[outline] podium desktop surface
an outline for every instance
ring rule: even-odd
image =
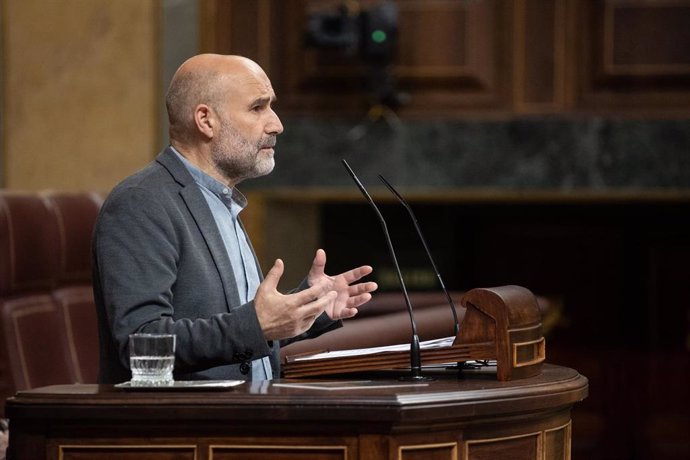
[[[418,382],[396,380],[405,373],[381,372],[362,374],[345,378],[277,380],[228,386],[167,389],[116,388],[112,385],[59,385],[23,391],[8,400],[6,406],[11,425],[8,460],[35,459],[75,460],[90,459],[188,459],[192,460],[265,459],[311,460],[340,459],[354,460],[397,459],[570,459],[571,423],[570,412],[573,404],[588,396],[588,380],[573,369],[546,364],[540,376],[505,382],[496,381],[495,368],[458,372],[440,367],[424,372],[434,380]]]

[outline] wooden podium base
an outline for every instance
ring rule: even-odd
[[[60,385],[20,392],[7,402],[7,413],[11,421],[9,459],[61,460],[108,459],[271,460],[390,459],[413,460],[502,459],[561,460],[570,458],[571,426],[570,412],[573,404],[585,398],[588,392],[588,380],[573,369],[544,364],[540,375],[512,381],[497,381],[495,369],[457,372],[440,368],[423,372],[435,380],[416,383],[398,381],[399,374],[382,372],[337,378],[278,380],[243,384],[225,389],[126,390],[107,385]]]

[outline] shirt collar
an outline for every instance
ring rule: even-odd
[[[242,209],[247,206],[247,198],[235,187],[230,187],[222,183],[201,170],[194,165],[172,146],[171,147],[172,150],[183,163],[192,176],[196,183],[200,186],[208,190],[222,200],[229,198]]]

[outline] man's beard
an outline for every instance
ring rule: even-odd
[[[219,138],[213,145],[211,150],[213,163],[217,169],[225,178],[234,183],[238,183],[246,179],[260,177],[268,174],[273,170],[275,163],[273,155],[262,151],[262,147],[275,146],[275,136],[263,136],[255,145],[242,135],[228,123],[223,121]]]

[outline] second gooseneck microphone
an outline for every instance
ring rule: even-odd
[[[374,201],[347,162],[344,158],[342,162],[350,175],[360,190],[379,218],[392,260],[395,267],[400,284],[407,307],[411,324],[412,335],[410,345],[410,355],[411,379],[418,380],[424,379],[421,370],[421,354],[419,337],[417,332],[417,328],[411,304],[392,243],[385,220]]]
[[[459,332],[459,322],[455,306],[453,300],[444,283],[440,273],[431,254],[431,252],[427,244],[412,208],[396,189],[381,175],[379,173],[378,177],[405,208],[411,218],[417,233],[421,241],[436,276],[450,306],[454,321],[454,326],[453,335],[457,336]]]

